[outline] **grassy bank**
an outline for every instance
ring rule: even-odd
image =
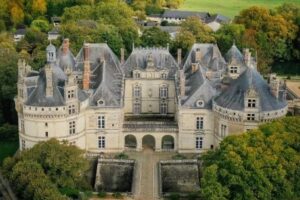
[[[19,147],[18,140],[14,140],[16,141],[0,141],[0,165],[1,165],[3,161],[6,157],[14,155],[18,148]]]
[[[185,2],[181,8],[179,9],[184,10],[203,11],[213,13],[219,13],[226,16],[233,18],[236,15],[242,10],[251,6],[262,6],[266,7],[271,8],[277,7],[283,3],[294,3],[300,5],[300,0],[185,0]]]

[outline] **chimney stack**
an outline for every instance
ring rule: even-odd
[[[244,50],[244,57],[245,63],[249,68],[251,64],[251,53],[249,49],[247,48],[245,49]]]
[[[183,70],[179,70],[180,75],[179,79],[180,77],[180,94],[183,98],[185,95],[185,75]]]
[[[121,50],[120,54],[121,52],[121,59],[120,57],[121,60],[121,64],[124,64],[125,60],[125,52],[124,48],[121,48],[120,52]]]
[[[90,55],[89,56],[90,51],[89,44],[86,44],[85,42],[84,47],[84,63],[83,80],[83,89],[85,90],[89,90],[90,88],[90,63],[89,59]]]
[[[46,81],[46,97],[52,97],[53,95],[53,83],[52,68],[50,65],[48,65],[45,67]]]
[[[198,48],[197,47],[195,54],[195,61],[197,62],[201,61],[202,57],[202,53],[200,49]]]
[[[195,73],[199,68],[197,63],[192,63],[192,73]]]
[[[177,52],[177,58],[178,66],[180,67],[181,66],[182,58],[182,49],[178,49]]]
[[[67,38],[63,40],[63,55],[66,55],[68,53],[69,49],[69,39]]]

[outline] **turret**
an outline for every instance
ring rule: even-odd
[[[47,55],[47,62],[50,63],[56,62],[56,50],[55,46],[50,43],[47,47],[46,49]]]

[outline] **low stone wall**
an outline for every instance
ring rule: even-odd
[[[195,159],[191,160],[170,160],[160,161],[158,164],[158,171],[159,181],[160,195],[165,196],[171,193],[178,193],[182,194],[195,192],[199,191],[200,187],[199,166],[199,162]]]
[[[99,157],[97,166],[95,183],[94,188],[97,191],[114,192],[127,193],[131,193],[132,191],[132,185],[133,177],[135,162],[134,160],[130,160],[110,159],[100,158]]]

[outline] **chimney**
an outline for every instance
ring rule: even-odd
[[[69,39],[67,38],[63,40],[63,46],[62,44],[63,51],[63,55],[66,55],[68,53],[69,49]]]
[[[269,85],[271,89],[271,93],[278,99],[279,95],[279,91],[280,83],[278,79],[276,74],[272,73],[271,75],[270,73],[269,80]]]
[[[250,67],[251,63],[251,53],[249,49],[248,48],[244,49],[244,53],[243,51],[244,55],[244,58],[246,66]]]
[[[195,54],[195,61],[197,62],[201,61],[202,57],[202,53],[200,49],[201,48],[197,48]]]
[[[83,82],[83,89],[85,90],[89,90],[90,88],[90,66],[89,55],[90,51],[89,44],[84,44],[84,61]]]
[[[192,63],[192,73],[195,73],[199,68],[197,63]]]
[[[46,97],[52,97],[53,95],[53,83],[52,68],[50,65],[48,65],[45,67],[46,81]]]
[[[125,52],[124,48],[121,48],[120,52],[121,54],[121,59],[120,57],[121,61],[121,64],[124,64],[125,60]]]
[[[182,58],[182,49],[178,49],[177,52],[177,58],[178,66],[180,67],[181,66]]]
[[[182,97],[185,96],[185,78],[184,71],[183,70],[179,70],[180,76],[180,94]]]

